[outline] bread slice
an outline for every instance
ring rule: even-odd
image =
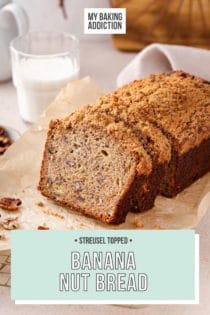
[[[53,200],[62,205],[66,205],[89,216],[99,219],[103,222],[117,224],[123,222],[131,206],[131,197],[138,186],[138,191],[143,191],[147,185],[147,179],[150,175],[151,171],[151,162],[144,149],[139,146],[139,141],[121,122],[116,123],[110,118],[101,117],[96,114],[91,115],[84,111],[80,110],[63,121],[57,120],[51,122],[49,129],[44,152],[39,185],[39,189],[43,195]]]
[[[140,197],[146,199],[151,201],[144,204],[148,207],[142,210],[142,203],[135,202],[135,197],[134,195],[132,211],[139,212],[152,208],[156,197],[161,192],[166,169],[171,158],[171,144],[167,137],[163,134],[161,130],[151,123],[146,119],[133,107],[131,102],[127,102],[122,95],[119,97],[114,94],[116,93],[111,93],[101,97],[95,105],[87,107],[86,110],[92,113],[97,113],[104,116],[105,115],[111,116],[115,122],[123,122],[128,129],[138,138],[140,145],[144,147],[145,150],[151,158],[153,166],[151,175],[148,179],[148,189],[149,193],[145,191],[145,196]]]
[[[166,166],[170,159],[170,144],[167,138],[163,136],[159,129],[155,128],[147,122],[142,120],[137,116],[135,116],[135,122],[129,114],[129,107],[114,100],[112,94],[108,94],[100,99],[97,103],[91,106],[84,106],[83,109],[86,113],[97,115],[101,118],[110,119],[114,122],[117,123],[121,122],[126,128],[131,133],[138,139],[140,149],[144,149],[145,153],[150,159],[152,166],[152,170],[147,179],[147,185],[144,185],[144,189],[139,189],[137,184],[136,189],[131,199],[131,212],[142,212],[151,209],[154,205],[155,199],[160,192],[161,189],[162,179],[164,177]],[[163,138],[163,142],[158,141],[158,136]]]
[[[150,76],[145,80],[137,80],[119,89],[114,93],[116,97],[123,98],[124,103],[132,104],[132,112],[141,116],[154,125],[167,137],[171,144],[171,148],[172,155],[167,169],[162,192],[166,197],[173,197],[200,177],[210,170],[210,83],[180,71],[166,73]]]

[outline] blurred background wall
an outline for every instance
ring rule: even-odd
[[[62,11],[59,5],[59,0],[12,0],[21,5],[27,11],[30,21],[30,25],[32,30],[55,30],[64,31],[72,33],[76,35],[80,38],[91,40],[98,39],[101,35],[83,35],[83,8],[88,7],[109,7],[109,0],[65,0],[65,5],[68,16],[68,19],[64,19]],[[104,34],[102,38],[105,38]]]

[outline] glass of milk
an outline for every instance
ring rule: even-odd
[[[59,93],[60,89],[64,86],[71,80],[77,79],[79,75],[79,43],[76,37],[67,33],[45,32],[31,32],[27,34],[16,38],[11,43],[10,47],[11,51],[12,63],[13,82],[17,90],[18,105],[20,114],[23,119],[28,122],[34,122],[42,113],[46,107],[55,97]]]

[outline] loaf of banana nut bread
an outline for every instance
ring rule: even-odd
[[[122,101],[130,107],[129,117],[139,115],[159,129],[168,139],[171,144],[171,158],[167,168],[163,183],[162,194],[168,197],[173,197],[191,184],[200,177],[210,170],[210,84],[202,79],[193,76],[180,71],[166,73],[150,76],[145,80],[137,80],[117,90],[112,94],[118,99],[118,103]]]
[[[132,82],[113,92],[102,96],[94,105],[86,106],[62,121],[58,120],[51,122],[45,147],[40,179],[39,188],[42,194],[61,204],[69,206],[83,213],[107,223],[120,223],[124,221],[128,211],[143,211],[152,207],[156,196],[160,193],[168,197],[174,196],[210,170],[210,83],[180,71],[153,75],[145,79]]]
[[[147,188],[147,181],[150,176],[152,168],[150,158],[144,150],[135,136],[126,128],[122,122],[116,123],[111,117],[103,118],[96,114],[90,115],[85,111],[80,110],[63,121],[56,120],[51,122],[45,147],[40,179],[39,188],[43,195],[54,200],[59,203],[73,208],[85,214],[93,217],[107,223],[122,223],[125,219],[126,213],[130,210],[131,204],[131,196],[136,192],[143,204],[148,201],[141,198],[141,192]],[[144,204],[144,208],[151,207]]]

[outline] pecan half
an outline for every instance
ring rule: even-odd
[[[7,149],[9,147],[1,147],[0,145],[0,155],[4,153]]]
[[[6,230],[11,230],[18,229],[19,227],[18,217],[12,217],[14,218],[10,217],[12,218],[7,218],[1,223],[3,228]]]
[[[14,211],[18,210],[19,207],[22,203],[23,202],[19,199],[14,198],[10,198],[4,197],[6,198],[0,198],[0,208],[5,209],[3,210]]]
[[[4,128],[0,126],[0,155],[4,154],[4,153],[12,143],[12,139],[9,136]]]
[[[37,228],[37,230],[49,230],[49,227],[44,223],[43,225],[39,225]]]

